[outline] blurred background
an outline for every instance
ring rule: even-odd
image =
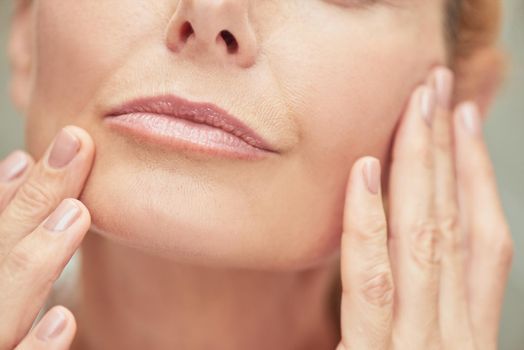
[[[505,0],[505,22],[501,44],[505,47],[511,58],[510,69],[507,80],[494,107],[485,127],[487,141],[497,174],[499,187],[506,212],[513,234],[515,245],[515,258],[505,300],[500,338],[500,350],[524,350],[524,186],[524,0]],[[6,55],[7,37],[11,0],[0,0],[0,159],[16,148],[23,147],[23,118],[15,112],[9,100],[7,85],[9,77],[9,69]]]

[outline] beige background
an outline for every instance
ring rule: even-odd
[[[512,56],[512,65],[508,80],[496,104],[486,125],[486,135],[489,148],[497,171],[499,186],[506,211],[513,233],[516,249],[516,255],[505,301],[500,339],[501,349],[524,350],[524,156],[524,0],[505,0],[505,13],[506,19],[502,43]],[[17,147],[23,147],[23,120],[14,110],[9,101],[7,85],[9,71],[6,56],[7,33],[11,0],[0,0],[0,157],[4,157],[10,151]]]

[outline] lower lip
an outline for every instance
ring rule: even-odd
[[[143,140],[170,147],[180,150],[188,150],[219,157],[226,157],[240,159],[258,159],[266,157],[272,153],[268,151],[257,148],[249,144],[240,138],[225,131],[208,125],[166,115],[142,113],[131,113],[127,114],[106,117],[105,121],[118,130],[138,137]]]

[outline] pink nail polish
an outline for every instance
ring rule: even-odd
[[[473,135],[479,134],[480,128],[480,113],[477,106],[474,102],[466,102],[460,107],[459,111],[462,122],[462,124],[467,132]]]
[[[0,182],[7,182],[15,179],[24,172],[28,165],[28,161],[27,157],[23,152],[19,151],[14,151],[0,163]]]
[[[55,139],[52,149],[49,155],[48,162],[49,165],[54,168],[61,168],[67,165],[74,157],[77,153],[80,147],[80,143],[78,139],[70,133],[63,128],[58,134]]]
[[[435,110],[436,102],[435,91],[431,88],[426,86],[421,89],[420,94],[420,109],[421,115],[426,122],[428,126],[431,126],[434,112]]]
[[[376,159],[367,159],[363,167],[363,176],[367,187],[370,193],[377,194],[379,189],[380,183],[380,162]]]
[[[67,324],[67,319],[63,312],[59,310],[59,308],[55,307],[48,312],[40,322],[36,331],[36,337],[43,341],[47,341],[51,339],[55,338],[61,334]]]
[[[70,227],[72,224],[78,217],[80,213],[80,209],[72,200],[66,199],[61,202],[61,203],[49,217],[44,224],[45,228],[52,231],[59,232],[63,231]]]

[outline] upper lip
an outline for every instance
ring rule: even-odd
[[[107,115],[108,117],[135,113],[143,113],[165,115],[207,125],[221,129],[241,139],[245,142],[252,146],[265,151],[276,152],[276,150],[261,136],[239,119],[231,115],[219,107],[211,103],[197,102],[193,102],[174,95],[163,95],[161,96],[137,98],[123,104],[111,110]]]

